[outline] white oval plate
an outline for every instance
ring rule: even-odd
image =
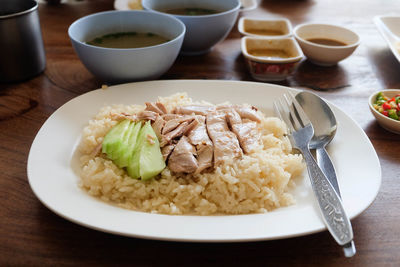
[[[306,174],[293,193],[297,200],[297,204],[264,214],[258,214],[227,216],[172,216],[137,212],[116,207],[90,196],[78,187],[78,170],[74,167],[78,157],[74,152],[80,139],[82,129],[87,125],[89,120],[105,105],[118,104],[142,104],[146,101],[154,101],[159,96],[168,96],[177,92],[186,92],[195,100],[205,100],[215,103],[227,101],[234,103],[248,103],[259,107],[268,115],[273,115],[272,102],[287,91],[296,91],[289,88],[270,84],[249,82],[200,80],[171,80],[134,83],[112,86],[105,90],[95,90],[75,98],[65,104],[52,114],[39,131],[30,150],[27,169],[29,182],[33,191],[43,204],[57,214],[71,221],[90,228],[110,233],[134,237],[163,240],[202,242],[230,242],[278,239],[304,235],[321,231],[326,229],[321,217]],[[377,195],[381,181],[381,167],[375,151],[369,140],[361,128],[340,109],[330,104],[337,118],[339,125],[336,137],[328,148],[337,172],[345,209],[351,219],[357,216],[371,204]]]

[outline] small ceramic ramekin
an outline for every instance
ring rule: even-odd
[[[280,81],[284,80],[295,71],[298,64],[303,58],[304,56],[297,42],[292,38],[267,38],[243,37],[241,43],[242,52],[251,75],[255,79],[261,81]],[[280,58],[261,56],[256,56],[250,52],[257,49],[265,49],[282,50],[289,56],[285,58]]]
[[[387,89],[385,90],[381,90],[372,94],[369,98],[369,107],[371,112],[381,126],[387,130],[397,134],[400,134],[400,121],[390,118],[382,114],[374,108],[374,104],[376,100],[376,98],[379,92],[381,92],[386,96],[389,98],[395,97],[396,95],[400,94],[400,89]]]
[[[305,55],[310,61],[317,65],[324,66],[331,66],[336,64],[340,61],[350,56],[360,44],[360,37],[353,31],[344,27],[330,24],[310,23],[304,23],[306,24],[297,25],[294,29],[294,35]],[[346,45],[338,46],[333,46],[314,43],[308,40],[315,38],[336,40],[343,43]]]
[[[238,30],[242,35],[256,37],[281,38],[290,37],[292,34],[292,28],[291,24],[289,20],[284,18],[276,19],[251,18],[248,17],[241,17],[238,23]]]

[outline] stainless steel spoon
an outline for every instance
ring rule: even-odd
[[[337,125],[336,119],[332,111],[325,101],[315,94],[306,91],[302,91],[296,95],[296,99],[301,105],[311,122],[314,128],[314,136],[309,145],[309,149],[315,149],[316,156],[316,160],[321,169],[327,177],[330,182],[337,193],[339,197],[341,197],[335,169],[329,156],[325,148],[331,141],[334,137],[336,133]]]
[[[312,124],[314,129],[314,136],[309,144],[309,149],[315,149],[316,153],[316,159],[319,166],[326,176],[335,190],[339,197],[341,197],[338,183],[334,166],[325,148],[332,140],[336,134],[337,124],[334,114],[325,101],[324,101],[318,96],[312,93],[306,91],[302,91],[295,96],[296,100],[300,103]],[[354,240],[342,247],[346,257],[351,257],[355,255],[356,251]]]

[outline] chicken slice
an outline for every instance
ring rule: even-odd
[[[146,108],[145,110],[147,111],[151,111],[160,114],[158,115],[162,115],[166,113],[167,113],[166,109],[163,105],[162,103],[158,102],[154,103],[150,102],[145,102]]]
[[[205,121],[205,117],[200,115],[195,118],[198,123],[196,127],[188,134],[189,141],[196,147],[198,164],[199,166],[195,173],[199,173],[205,169],[212,167],[213,163],[213,144],[208,135],[206,126]]]
[[[213,143],[214,147],[214,163],[217,165],[221,164],[224,160],[224,158],[236,158],[241,157],[242,153],[238,140],[235,134],[229,130],[228,125],[226,119],[226,114],[223,112],[212,112],[207,114],[206,121],[207,130],[210,137]]]
[[[177,144],[172,144],[164,146],[161,150],[162,155],[164,159],[164,161],[167,161],[169,157],[173,151],[176,145]]]
[[[171,171],[178,173],[194,173],[198,167],[198,163],[195,157],[196,151],[194,145],[190,144],[186,136],[182,136],[172,152],[169,158],[168,162],[168,166]]]
[[[191,114],[200,115],[204,115],[202,116],[208,115],[206,114],[215,110],[215,106],[207,105],[188,105],[186,106],[179,106],[175,108],[174,113],[176,114],[193,115]]]
[[[249,153],[253,152],[256,148],[260,146],[260,139],[261,133],[258,129],[256,121],[243,122],[240,116],[235,109],[231,108],[230,110],[224,110],[226,113],[226,117],[230,128],[235,134],[239,141],[239,143],[244,153]]]

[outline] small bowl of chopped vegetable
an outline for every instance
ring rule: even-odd
[[[369,101],[369,106],[372,113],[375,117],[380,125],[387,130],[395,133],[400,134],[400,89],[387,89],[375,93],[370,96]]]

